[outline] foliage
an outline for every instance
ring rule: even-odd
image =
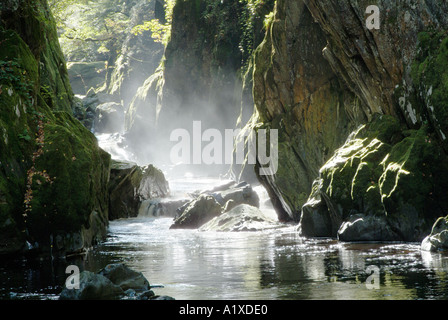
[[[63,1],[51,0],[50,5],[56,20],[59,32],[59,40],[64,53],[68,61],[95,61],[114,60],[118,54],[122,44],[126,36],[126,31],[130,22],[128,11],[128,7],[126,3],[118,0],[100,0],[96,1],[78,0],[65,0]]]
[[[138,25],[132,28],[131,32],[136,35],[143,33],[145,31],[151,31],[151,37],[157,42],[161,43],[166,46],[170,38],[171,34],[172,16],[175,0],[167,0],[164,5],[165,9],[165,22],[160,22],[159,19],[152,19],[148,21],[143,22],[143,24]]]

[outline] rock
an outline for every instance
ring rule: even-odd
[[[146,291],[137,296],[136,300],[150,300],[154,298],[155,297],[155,293],[151,290],[147,290],[149,291]]]
[[[102,133],[121,132],[124,128],[124,107],[120,104],[113,102],[109,102],[102,104],[98,105],[95,110],[96,115],[95,117],[94,128],[95,132]]]
[[[198,231],[220,231],[225,232],[248,231],[259,231],[278,227],[278,222],[268,217],[258,208],[245,204],[241,204],[226,212],[221,215],[214,218],[210,221],[200,227]]]
[[[448,250],[448,216],[446,217],[441,217],[437,220],[433,226],[431,233],[422,241],[421,246],[421,250],[426,251],[436,252],[437,251]]]
[[[106,61],[101,61],[87,62],[79,61],[73,62],[73,61],[67,63],[68,74],[70,79],[70,83],[75,94],[85,95],[91,88],[97,89],[104,85],[106,80],[107,66]]]
[[[169,229],[192,229],[197,228],[206,223],[215,217],[221,214],[222,208],[221,206],[214,197],[210,195],[203,194],[194,200],[193,200],[187,204],[185,210],[181,214],[181,215],[175,218],[173,223]]]
[[[117,299],[124,294],[123,290],[117,285],[103,275],[94,273],[89,271],[84,271],[79,274],[80,285],[79,289],[69,289],[65,287],[62,291],[59,298],[61,300],[106,300]]]
[[[398,120],[390,116],[374,116],[371,122],[355,131],[346,142],[320,170],[320,182],[308,203],[318,203],[323,200],[325,204],[318,208],[318,213],[313,219],[321,219],[315,223],[324,223],[318,233],[328,232],[327,237],[335,236],[334,231],[340,229],[342,223],[351,221],[353,215],[364,214],[366,218],[356,224],[355,230],[370,225],[373,229],[375,220],[379,229],[387,229],[384,220],[394,233],[372,231],[372,235],[376,240],[393,241],[421,241],[429,231],[429,221],[434,221],[435,215],[439,216],[448,204],[446,198],[433,186],[435,181],[442,189],[448,172],[444,157],[436,145],[429,143],[430,129],[424,126],[418,130],[410,130],[402,132]],[[313,234],[314,223],[309,223],[313,207],[307,205],[302,209],[301,229],[303,233]],[[365,238],[359,233],[353,232],[349,238],[354,242],[356,233],[360,236],[360,240]]]
[[[62,239],[52,252],[54,256],[69,254],[73,248],[70,237],[64,235],[83,235],[75,242],[86,248],[92,246],[104,233],[107,227],[108,198],[107,185],[109,177],[110,156],[98,147],[96,138],[71,115],[73,96],[68,77],[63,54],[59,46],[56,25],[46,1],[35,1],[23,0],[18,7],[2,8],[0,15],[0,53],[1,69],[0,92],[0,161],[2,169],[0,173],[0,215],[1,253],[18,253],[27,248],[27,241],[43,255],[50,255],[51,239]],[[99,223],[94,229],[100,232],[95,235],[89,224],[93,214],[100,219],[93,219]]]
[[[158,198],[160,199],[155,199],[145,200],[140,204],[138,216],[141,217],[157,217],[161,216],[168,217],[172,217],[174,218],[177,214],[177,209],[190,202],[192,200],[186,199],[173,200],[169,199],[162,199]]]
[[[221,206],[225,206],[228,201],[232,200],[232,206],[234,207],[240,204],[246,204],[254,206],[259,208],[260,202],[259,197],[255,190],[253,189],[251,185],[246,182],[242,182],[237,184],[234,182],[228,182],[228,183],[218,186],[209,190],[197,191],[189,195],[195,198],[202,194],[209,195],[213,196],[218,202]]]
[[[166,197],[169,193],[169,186],[162,172],[151,164],[145,167],[141,167],[136,164],[131,162],[119,161],[114,160],[112,164],[109,187],[110,193],[110,206],[109,219],[112,220],[120,218],[137,217],[141,203],[145,200]]]
[[[313,185],[312,191],[308,200],[302,208],[301,217],[299,222],[298,231],[300,236],[313,238],[326,237],[337,237],[337,228],[334,226],[339,226],[341,222],[333,222],[331,218],[331,212],[328,208],[320,193],[322,181],[321,179],[317,179]]]
[[[401,240],[400,236],[393,232],[385,217],[379,216],[368,216],[360,214],[351,215],[348,221],[343,222],[338,232],[338,240],[343,241],[399,241]]]
[[[125,265],[121,263],[115,264],[109,264],[97,274],[102,275],[107,278],[113,283],[118,286],[124,291],[131,289],[137,292],[141,292],[146,291],[150,289],[150,285],[148,281],[141,272],[137,272],[131,269]]]

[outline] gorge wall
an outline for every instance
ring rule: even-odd
[[[65,60],[59,45],[55,22],[46,0],[7,0],[0,3],[0,193],[0,254],[39,253],[46,255],[61,255],[79,252],[104,238],[108,221],[108,197],[107,186],[109,179],[110,155],[99,148],[96,138],[72,116],[73,93],[69,81]]]
[[[445,55],[447,20],[447,4],[439,1],[412,2],[378,1],[382,26],[377,30],[369,30],[366,26],[368,1],[287,1],[277,0],[274,12],[274,16],[265,38],[255,54],[254,99],[259,118],[265,126],[279,130],[279,169],[276,175],[260,177],[273,198],[281,217],[300,221],[300,231],[305,236],[339,236],[347,240],[421,240],[428,232],[437,217],[446,214],[446,185],[445,122],[446,94],[440,93],[446,89],[443,79],[446,70],[442,66]],[[381,230],[364,239],[363,233],[374,228]],[[434,75],[436,65],[441,75]]]

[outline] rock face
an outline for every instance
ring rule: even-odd
[[[189,0],[175,2],[172,17],[171,37],[164,53],[164,60],[159,69],[154,72],[139,89],[132,102],[126,119],[127,127],[135,142],[134,148],[137,154],[144,144],[153,143],[154,147],[164,151],[159,153],[160,161],[170,161],[168,157],[162,157],[169,154],[170,134],[176,128],[190,129],[193,120],[202,121],[203,128],[233,129],[241,113],[245,117],[239,121],[243,123],[248,120],[253,110],[249,78],[243,91],[243,74],[252,72],[249,63],[252,51],[263,39],[263,17],[271,11],[274,1],[272,0],[249,3],[242,1],[231,1]],[[242,96],[249,101],[242,105]],[[177,117],[182,113],[182,118]],[[156,144],[159,140],[163,143]]]
[[[434,137],[426,126],[416,130],[408,130],[404,136],[398,119],[391,116],[377,116],[373,121],[353,134],[347,141],[321,169],[320,178],[316,183],[314,192],[303,208],[300,222],[302,236],[336,236],[348,240],[359,240],[369,238],[367,231],[371,225],[371,240],[421,241],[436,218],[444,211],[448,204],[445,197],[434,186],[435,182],[443,191],[445,187],[444,177],[448,174],[448,167],[443,164],[444,155],[439,146],[431,141]],[[364,219],[358,216],[364,214]]]
[[[258,115],[258,120],[264,124],[261,128],[277,129],[279,134],[278,147],[278,170],[276,175],[259,177],[268,191],[281,220],[285,221],[292,220],[299,221],[301,207],[305,202],[321,166],[346,139],[350,132],[366,120],[366,114],[359,108],[357,99],[339,80],[321,53],[327,42],[325,34],[310,13],[303,1],[277,1],[264,41],[256,50],[254,59],[253,90],[254,100]]]
[[[118,161],[112,161],[109,187],[110,193],[110,208],[109,219],[112,220],[122,218],[136,217],[138,215],[140,204],[145,200],[157,198],[163,198],[169,194],[169,185],[161,171],[152,165],[141,167],[134,163]]]
[[[200,227],[198,231],[216,231],[227,232],[250,231],[259,231],[278,227],[278,222],[268,217],[259,209],[253,206],[242,204],[235,207],[219,216],[214,218],[210,221]]]
[[[1,125],[0,158],[2,169],[0,176],[0,223],[2,242],[1,253],[19,253],[27,242],[40,253],[49,255],[52,247],[52,254],[57,256],[80,251],[100,241],[105,236],[108,219],[108,197],[107,186],[109,178],[110,155],[99,148],[95,137],[70,115],[73,98],[62,53],[58,44],[55,24],[46,1],[6,1],[1,4],[0,40],[2,44],[0,50],[0,121]]]
[[[257,118],[264,128],[279,129],[279,168],[275,175],[259,177],[267,189],[279,214],[279,219],[300,221],[299,228],[303,236],[330,236],[353,241],[365,239],[419,241],[428,233],[435,219],[446,212],[447,203],[443,193],[446,189],[446,101],[446,53],[448,21],[446,3],[437,1],[418,3],[383,1],[379,5],[381,21],[379,30],[369,30],[366,26],[368,1],[292,1],[278,0],[263,42],[256,50],[254,59],[253,90]]]

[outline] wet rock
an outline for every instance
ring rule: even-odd
[[[437,220],[432,229],[431,233],[422,241],[421,246],[421,250],[425,251],[429,251],[433,252],[443,250],[448,250],[448,216],[446,217],[441,217]]]
[[[175,300],[172,297],[155,295],[148,281],[141,272],[137,272],[131,269],[121,262],[114,264],[110,264],[97,273],[86,271],[80,272],[79,283],[79,288],[73,289],[64,288],[61,293],[59,299],[62,300],[116,300],[120,299],[133,300]]]
[[[432,221],[444,211],[447,205],[446,197],[434,186],[435,182],[443,191],[448,171],[443,155],[435,144],[431,143],[431,134],[429,128],[424,126],[418,130],[407,130],[403,132],[397,119],[390,116],[377,115],[371,122],[355,131],[346,142],[320,170],[320,182],[312,196],[302,210],[302,217],[300,222],[302,233],[311,235],[316,234],[335,237],[335,230],[339,230],[344,222],[348,233],[340,235],[341,239],[360,240],[371,239],[387,241],[421,241],[430,229],[429,221]],[[366,217],[360,220],[352,217],[362,213]],[[368,225],[372,230],[367,230]],[[367,237],[364,233],[370,233]]]
[[[169,186],[162,172],[151,164],[145,167],[141,167],[134,163],[122,161],[113,161],[111,169],[109,189],[110,191],[110,204],[109,219],[112,220],[120,218],[137,217],[140,205],[144,200],[166,197],[169,193]]]
[[[107,278],[113,283],[118,286],[124,291],[131,289],[137,292],[141,292],[146,291],[150,289],[150,285],[148,281],[141,272],[137,272],[131,269],[124,264],[120,263],[115,264],[109,264],[97,274],[102,275]]]
[[[68,289],[66,286],[61,293],[59,299],[62,300],[106,300],[117,299],[121,297],[124,293],[120,287],[104,276],[100,274],[96,274],[92,272],[88,271],[84,271],[79,274],[80,285],[79,289]]]
[[[278,227],[278,222],[267,216],[259,209],[253,206],[241,204],[226,212],[219,216],[214,218],[199,229],[201,231],[219,231],[226,232],[233,231],[231,232],[242,231],[259,231]]]
[[[138,216],[141,217],[157,217],[161,216],[168,217],[172,217],[174,218],[177,214],[177,209],[190,202],[192,200],[186,199],[173,200],[169,199],[152,199],[148,200],[144,200],[139,207],[139,211]]]
[[[394,232],[392,230],[385,217],[377,216],[368,216],[361,214],[357,214],[350,217],[349,220],[344,222],[341,226],[338,232],[338,239],[341,241],[385,241],[383,240],[392,241],[398,241],[402,239]]]
[[[202,194],[196,199],[188,203],[183,211],[174,221],[170,228],[171,229],[193,229],[197,228],[206,223],[215,217],[221,214],[222,208],[219,202],[214,197],[210,195]]]

